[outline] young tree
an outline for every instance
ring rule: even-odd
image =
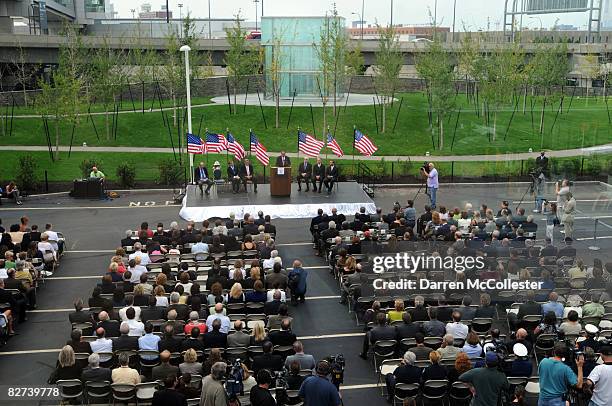
[[[33,80],[33,76],[38,69],[39,65],[37,64],[31,64],[27,62],[26,53],[21,43],[19,41],[17,48],[17,54],[12,62],[16,69],[15,72],[16,79],[21,88],[23,96],[24,106],[28,107],[28,99],[27,90],[29,86],[31,86]]]
[[[586,80],[586,106],[588,106],[589,100],[589,91],[592,87],[592,81],[600,77],[602,70],[599,61],[599,55],[595,53],[589,53],[579,58],[579,70],[581,74]]]
[[[283,51],[281,41],[282,36],[279,33],[275,32],[272,36],[270,43],[266,44],[265,51],[265,56],[269,62],[266,69],[266,85],[271,93],[275,103],[275,128],[279,128],[280,124],[280,91],[282,83],[282,77],[281,73],[284,60]]]
[[[436,113],[439,136],[439,149],[442,150],[444,146],[444,126],[445,118],[452,113],[456,105],[455,97],[453,65],[448,54],[443,48],[439,40],[436,39],[428,45],[428,50],[419,56],[416,61],[416,68],[419,76],[425,80],[430,100],[431,111]]]
[[[153,70],[157,71],[158,59],[156,51],[145,45],[144,40],[143,31],[139,20],[138,24],[137,35],[133,36],[132,41],[132,45],[129,57],[133,65],[133,69],[131,75],[141,87],[141,100],[142,110],[144,113],[145,99],[145,83],[158,78],[153,75]]]
[[[378,45],[378,50],[376,53],[376,60],[375,75],[374,79],[377,90],[381,97],[382,115],[381,119],[382,127],[381,133],[384,133],[386,129],[386,108],[399,84],[399,75],[403,62],[403,57],[400,50],[399,43],[399,39],[394,28],[390,26],[384,27],[378,25],[379,38]]]
[[[326,16],[323,27],[321,27],[321,33],[317,43],[313,43],[314,51],[318,59],[319,65],[319,72],[316,78],[319,89],[322,104],[323,120],[323,134],[327,126],[327,106],[329,102],[329,94],[334,91],[333,80],[333,74],[335,61],[334,58],[334,42],[330,25],[330,17]]]
[[[543,90],[539,131],[542,136],[542,145],[543,143],[544,117],[546,105],[550,102],[553,102],[558,95],[554,92],[556,88],[564,85],[568,74],[570,70],[569,61],[567,55],[567,43],[559,44],[540,44],[528,65],[527,70],[531,86]]]
[[[343,90],[345,81],[346,71],[346,56],[348,41],[346,30],[344,26],[343,21],[338,15],[338,13],[334,5],[333,13],[330,24],[330,32],[332,44],[332,53],[333,63],[332,67],[333,85],[333,115],[337,116],[337,98],[339,92]]]
[[[226,29],[227,38],[230,48],[226,53],[225,58],[225,64],[227,65],[228,75],[234,96],[234,114],[237,114],[237,93],[239,88],[246,80],[248,76],[256,73],[259,59],[259,52],[254,46],[249,44],[246,38],[246,31],[242,28],[240,16],[238,13],[233,27]]]
[[[359,75],[363,74],[364,68],[364,57],[362,51],[362,45],[360,41],[350,47],[346,53],[346,76],[352,76]]]
[[[180,51],[181,45],[178,34],[175,30],[169,30],[166,39],[166,49],[163,55],[164,64],[161,68],[161,73],[164,79],[161,84],[169,95],[172,101],[173,121],[173,125],[177,126],[177,97],[179,97],[184,93],[185,83],[185,70],[182,59],[183,55]]]
[[[90,82],[94,97],[95,102],[101,103],[104,109],[105,119],[106,137],[109,141],[111,137],[110,118],[109,114],[112,106],[114,110],[115,103],[124,81],[124,75],[120,67],[124,65],[125,59],[125,55],[120,51],[115,50],[111,48],[107,37],[103,39],[103,46],[94,52],[90,60]]]

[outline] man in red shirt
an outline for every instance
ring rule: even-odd
[[[184,331],[187,336],[191,334],[191,330],[195,327],[198,327],[200,331],[200,335],[206,333],[207,329],[207,327],[205,323],[198,322],[199,316],[198,312],[194,311],[192,311],[189,315],[190,320],[185,326]]]

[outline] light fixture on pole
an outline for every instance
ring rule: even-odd
[[[184,52],[185,58],[185,67],[186,89],[187,111],[188,134],[192,134],[192,123],[191,104],[190,81],[190,72],[189,57],[189,53],[191,49],[188,45],[184,45],[180,47],[180,52]],[[193,154],[188,153],[189,157],[190,173],[190,177],[191,183],[193,180]]]
[[[390,27],[393,27],[393,10],[394,6],[393,4],[393,0],[391,0],[390,11]]]
[[[210,0],[208,0],[208,23],[209,39],[212,39],[211,19],[211,5]]]
[[[166,22],[168,25],[170,21],[169,6],[169,0],[166,0]]]
[[[136,10],[134,9],[129,10],[131,11],[132,15],[132,19],[135,19],[135,12]]]
[[[360,36],[360,40],[363,41],[363,22],[362,15],[356,12],[352,12],[351,14],[353,15],[357,15],[359,17],[359,21],[361,29]]]
[[[180,34],[180,38],[184,37],[183,36],[183,28],[182,23],[183,25],[182,16],[182,9],[183,5],[182,3],[178,3],[177,5],[179,9],[179,18]]]
[[[259,30],[258,29],[258,24],[257,26],[258,20],[258,4],[260,0],[253,0],[253,1],[255,4],[255,31]]]

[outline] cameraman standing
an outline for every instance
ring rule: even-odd
[[[338,390],[327,378],[331,371],[331,367],[328,361],[323,360],[318,362],[316,369],[316,374],[305,379],[299,391],[299,395],[304,401],[304,406],[340,406],[342,403]]]
[[[469,384],[474,388],[475,392],[471,405],[474,406],[487,406],[499,404],[500,396],[509,389],[509,383],[504,373],[499,370],[499,357],[494,351],[487,351],[485,358],[486,367],[475,368],[463,373],[459,376],[458,380]]]
[[[438,172],[433,163],[434,162],[429,162],[426,168],[424,165],[420,170],[422,175],[427,178],[427,186],[431,203],[431,208],[434,209],[436,208],[436,199],[437,193],[439,186],[438,176]]]
[[[576,358],[577,375],[573,372],[571,368],[563,362],[563,359],[569,356],[568,352],[569,350],[565,342],[557,342],[554,344],[553,357],[543,359],[540,364],[538,370],[540,388],[540,392],[538,400],[538,406],[565,406],[565,400],[566,394],[571,387],[582,388],[583,382],[583,373],[584,357],[581,355]]]
[[[546,184],[546,180],[544,172],[542,168],[536,168],[534,175],[532,175],[533,179],[533,190],[535,197],[535,207],[533,211],[535,213],[540,213],[545,199],[544,198],[545,188]]]
[[[249,395],[250,404],[253,406],[276,406],[277,404],[270,392],[269,389],[272,382],[272,376],[270,372],[266,369],[261,369],[257,374],[256,379],[258,385],[252,388]]]
[[[606,406],[612,404],[612,346],[607,345],[600,348],[604,363],[595,367],[587,378],[585,385],[590,390],[592,390],[592,396],[588,406]]]

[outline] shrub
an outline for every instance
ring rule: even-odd
[[[93,166],[97,166],[98,170],[104,172],[102,168],[102,161],[94,158],[95,159],[86,159],[82,161],[79,165],[81,172],[83,178],[88,178],[90,173]]]
[[[136,170],[133,164],[128,162],[123,162],[119,164],[116,170],[116,174],[119,184],[123,187],[130,188],[134,188],[135,182]]]
[[[159,172],[159,183],[169,186],[176,187],[180,185],[184,180],[184,172],[183,168],[178,161],[171,158],[163,160],[158,164]]]
[[[27,154],[19,157],[19,164],[16,173],[15,180],[19,189],[23,191],[32,191],[36,189],[37,185],[37,176],[36,174],[37,164],[34,158],[31,154]]]

